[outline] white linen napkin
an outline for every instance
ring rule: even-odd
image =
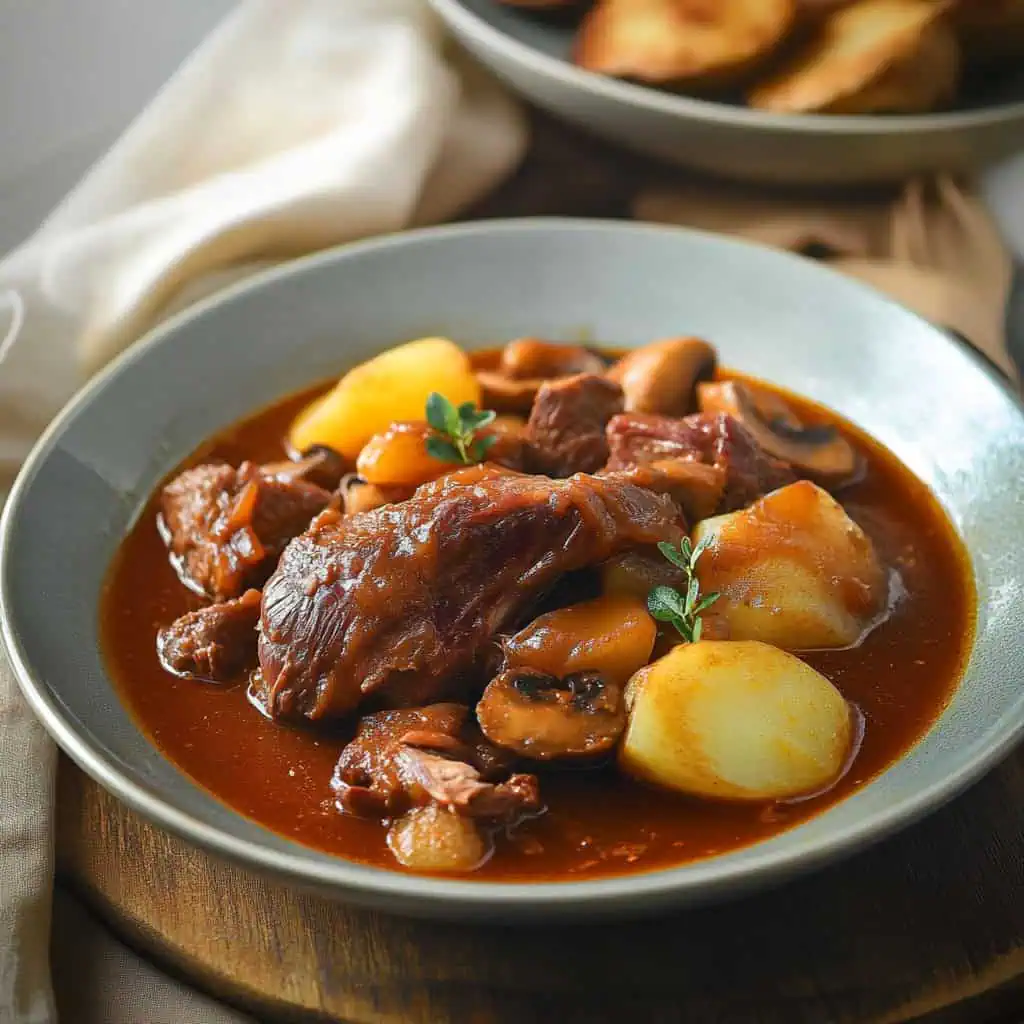
[[[483,73],[444,53],[442,37],[422,0],[243,0],[31,239],[0,263],[0,499],[41,429],[85,380],[167,312],[258,266],[357,238],[450,218],[491,188],[516,165],[526,147],[526,123],[517,109]],[[25,705],[4,655],[0,660],[0,1024],[43,1024],[55,1019],[47,959],[52,878],[53,747]],[[186,1020],[168,1001],[170,989],[120,970],[123,985],[88,986],[78,1008],[85,1022]],[[110,959],[91,944],[80,953],[100,967]]]

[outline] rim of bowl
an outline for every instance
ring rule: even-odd
[[[69,423],[107,384],[185,325],[241,295],[319,267],[421,242],[478,235],[562,231],[682,235],[735,249],[738,255],[749,249],[772,252],[775,258],[801,266],[804,273],[828,275],[922,323],[937,336],[936,344],[957,345],[953,339],[895,301],[829,267],[771,247],[695,229],[598,219],[537,217],[474,222],[418,229],[337,246],[260,272],[194,304],[153,328],[88,382],[51,422],[27,456],[0,517],[0,632],[23,694],[52,737],[87,774],[146,818],[186,840],[242,864],[371,905],[389,901],[392,910],[432,916],[489,909],[512,912],[512,919],[547,917],[557,913],[607,915],[651,906],[657,897],[664,897],[666,908],[686,901],[701,902],[762,887],[827,864],[890,835],[956,796],[1003,759],[1024,735],[1024,713],[983,747],[977,737],[969,758],[957,769],[870,816],[842,827],[811,847],[765,850],[757,843],[741,848],[752,858],[738,865],[713,857],[647,872],[576,881],[481,882],[468,879],[450,880],[371,867],[294,843],[295,850],[272,850],[259,841],[237,837],[176,807],[142,783],[133,780],[100,750],[102,743],[78,729],[46,682],[34,680],[21,640],[13,628],[9,548],[20,501]],[[1024,413],[1024,403],[1005,383],[995,369],[979,358],[974,363]],[[171,761],[176,772],[217,800]],[[232,815],[251,821],[224,803]]]
[[[449,24],[496,50],[508,60],[525,66],[535,72],[602,98],[675,116],[720,122],[757,131],[839,135],[889,135],[910,132],[929,134],[1024,120],[1024,100],[1012,100],[969,110],[940,111],[935,113],[882,115],[782,114],[683,95],[588,71],[537,49],[498,28],[457,0],[428,0],[432,7]]]

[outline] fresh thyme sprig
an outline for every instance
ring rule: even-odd
[[[683,571],[687,582],[685,595],[670,586],[657,586],[651,590],[647,602],[650,614],[658,621],[670,623],[687,642],[695,643],[700,639],[702,632],[701,613],[717,601],[721,595],[717,592],[700,597],[700,585],[696,573],[697,562],[711,541],[711,535],[707,533],[694,548],[687,536],[683,538],[678,548],[666,542],[659,543],[658,547],[665,558]]]
[[[497,415],[494,411],[477,409],[473,402],[466,402],[457,407],[444,396],[433,391],[426,401],[426,420],[435,433],[426,439],[426,451],[433,457],[445,462],[470,465],[481,461],[486,452],[497,440],[496,435],[477,436],[478,431],[492,423]]]

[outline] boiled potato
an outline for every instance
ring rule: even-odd
[[[849,756],[854,730],[852,713],[845,699],[825,677],[792,655],[761,642],[703,641],[676,647],[669,654],[636,674],[626,690],[630,713],[619,755],[620,765],[628,774],[694,796],[745,801],[779,800],[808,794],[827,786],[838,778]]]
[[[702,593],[718,592],[722,597],[713,605],[713,612],[726,620],[732,640],[758,640],[791,650],[850,646],[857,641],[885,607],[888,592],[887,579],[869,538],[829,494],[809,481],[800,481],[767,495],[746,509],[700,522],[693,533],[695,545],[710,536],[709,546],[698,561],[697,571]]]
[[[325,445],[352,459],[356,458],[365,444],[376,434],[385,431],[392,422],[424,418],[427,397],[436,390],[457,406],[465,402],[480,403],[480,390],[467,355],[452,342],[441,338],[425,338],[389,350],[349,371],[332,390],[303,410],[292,425],[288,440],[295,451],[304,451],[316,444]]]
[[[717,0],[713,3],[681,3],[677,0],[601,0],[582,22],[574,60],[581,66],[595,72],[652,83],[669,83],[697,88],[720,87],[757,66],[775,50],[791,28],[796,14],[796,0]]]
[[[597,671],[608,681],[624,685],[631,675],[649,660],[658,630],[647,610],[645,599],[627,594],[611,594],[543,614],[504,643],[508,667],[527,667],[561,678],[574,672]]]
[[[932,0],[862,0],[834,11],[818,26],[809,42],[775,75],[751,90],[749,101],[752,107],[783,113],[821,113],[850,114],[927,112],[952,99],[959,81],[960,55],[956,35],[943,18],[946,5]]]

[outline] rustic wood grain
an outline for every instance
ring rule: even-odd
[[[223,861],[149,825],[65,761],[60,772],[57,870],[131,943],[217,995],[262,1012],[267,1020],[329,1020],[368,1024],[483,1024],[643,1022],[805,1024],[895,1024],[937,1013],[936,1024],[998,1020],[995,1014],[1024,1012],[1024,755],[1018,754],[954,804],[894,839],[849,860],[777,890],[730,904],[635,923],[563,927],[485,927],[412,921],[349,908]]]
[[[170,971],[271,1021],[340,1021],[355,1024],[633,1024],[900,1024],[914,1019],[934,1024],[1020,1024],[1024,1015],[1024,753],[1019,753],[947,809],[879,847],[783,888],[736,903],[635,923],[580,927],[501,928],[416,922],[348,908],[221,860],[151,826],[63,760],[59,778],[57,854],[58,875],[125,939]],[[503,189],[468,214],[472,218],[534,214],[625,217],[638,186],[674,173],[537,118],[532,156]]]

